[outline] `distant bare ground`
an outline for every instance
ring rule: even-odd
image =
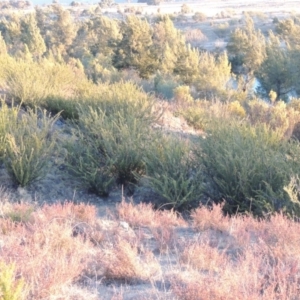
[[[185,3],[192,8],[193,12],[200,11],[211,17],[224,10],[232,9],[236,11],[236,13],[241,13],[244,11],[252,11],[254,10],[260,12],[300,12],[299,0],[269,0],[265,1],[257,0],[222,0],[224,1],[216,0],[202,0],[198,1],[174,2],[161,3],[159,6],[148,6],[144,4],[138,3],[132,3],[120,4],[119,7],[134,6],[143,6],[143,12],[149,14],[153,13],[157,13],[157,9],[159,8],[161,13],[176,13],[180,12],[182,4]]]

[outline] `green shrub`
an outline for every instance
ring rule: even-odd
[[[276,131],[271,130],[265,125],[258,125],[251,127],[247,123],[237,122],[225,123],[217,120],[214,125],[207,132],[207,138],[200,138],[199,147],[195,153],[203,167],[203,171],[206,179],[206,188],[204,191],[205,195],[217,202],[226,201],[224,208],[226,212],[231,213],[251,211],[255,215],[261,216],[265,213],[283,210],[290,214],[295,213],[299,214],[298,208],[289,199],[287,194],[283,191],[283,187],[287,185],[290,179],[293,174],[299,174],[300,170],[299,156],[300,154],[300,144],[293,142],[282,141],[281,134]]]
[[[108,107],[108,111],[99,108],[95,109],[91,107],[83,107],[79,108],[79,119],[74,132],[75,142],[68,146],[68,164],[73,173],[83,181],[85,185],[95,192],[102,195],[107,195],[111,186],[115,181],[120,184],[131,184],[136,182],[139,176],[144,174],[145,168],[143,159],[153,136],[150,131],[151,118],[146,116],[144,119],[137,117],[138,111],[133,114],[127,112],[131,110],[123,105],[123,109],[116,110],[112,107]],[[141,115],[143,115],[143,106],[141,109]]]
[[[226,120],[236,119],[240,119],[246,117],[246,113],[243,107],[240,102],[236,101],[225,103],[218,101],[213,101],[215,102],[200,100],[196,100],[193,104],[186,107],[182,106],[178,109],[176,113],[180,115],[187,121],[188,125],[192,126],[197,130],[204,130],[208,127],[210,123],[213,123],[216,118]]]
[[[91,107],[100,110],[105,111],[106,115],[112,115],[119,113],[122,115],[130,115],[145,122],[151,122],[157,119],[160,116],[153,113],[155,103],[155,99],[147,94],[141,89],[131,82],[118,82],[120,83],[92,85],[91,88],[95,88],[89,93],[85,93],[83,92],[79,95],[75,97],[47,97],[45,107],[53,113],[61,112],[63,117],[73,119],[78,119],[79,116],[78,111],[79,106],[84,107]]]
[[[58,116],[50,118],[45,111],[34,110],[30,110],[18,118],[16,125],[7,132],[6,137],[6,151],[4,161],[7,170],[13,180],[22,186],[26,186],[32,182],[41,179],[46,174],[50,156],[52,154],[55,143],[54,133],[52,131],[53,123],[57,120]]]
[[[4,99],[1,100],[0,117],[0,161],[2,162],[3,160],[6,148],[6,134],[7,134],[9,130],[15,129],[15,127],[17,123],[18,116],[20,108],[19,106],[10,108],[5,103]]]
[[[0,299],[3,300],[18,300],[25,299],[26,297],[25,287],[24,280],[22,279],[17,280],[16,278],[15,269],[15,264],[7,264],[1,261],[0,266]]]
[[[214,26],[214,31],[216,35],[220,38],[223,38],[227,36],[228,34],[229,36],[230,30],[230,26],[228,22],[222,22],[224,23],[219,23]]]
[[[176,103],[181,104],[190,104],[194,102],[194,100],[190,93],[190,87],[188,86],[179,86],[175,88],[173,94],[174,92],[174,99]]]
[[[207,111],[202,107],[198,105],[194,105],[186,108],[182,108],[177,111],[177,114],[181,115],[186,121],[188,125],[193,127],[193,128],[197,130],[204,130],[208,122]]]
[[[298,110],[294,108],[292,104],[288,106],[282,101],[277,101],[273,106],[263,101],[254,100],[254,101],[249,102],[247,110],[247,115],[248,113],[249,120],[253,125],[258,124],[265,124],[274,130],[280,131],[282,137],[290,135],[295,125],[299,120],[300,115]]]
[[[46,59],[37,62],[30,60],[14,59],[10,58],[2,68],[2,80],[9,96],[17,101],[29,106],[41,105],[46,97],[50,95],[70,94],[74,90],[76,89],[76,82],[79,82],[79,77],[69,65],[56,63]]]
[[[78,105],[81,101],[79,100],[83,98],[78,99],[74,98],[67,98],[60,96],[47,96],[45,100],[43,107],[45,108],[52,113],[56,114],[61,112],[61,116],[65,119],[78,119],[78,108],[77,110]]]
[[[152,145],[151,149],[145,159],[146,163],[147,175],[149,186],[165,200],[162,204],[162,206],[174,207],[176,209],[185,209],[198,204],[197,200],[200,198],[200,189],[202,185],[200,177],[200,173],[195,164],[195,160],[191,157],[189,142],[168,136],[162,136],[156,139],[156,142]]]
[[[101,196],[108,196],[111,189],[115,182],[113,175],[110,169],[110,163],[100,151],[97,147],[99,145],[93,141],[93,136],[83,133],[79,128],[74,133],[73,139],[69,140],[67,147],[67,165],[72,174],[76,177],[81,185],[90,191]]]
[[[173,90],[179,85],[177,81],[171,76],[162,75],[158,73],[154,79],[155,91],[157,96],[161,96],[166,99],[172,99],[174,96]]]

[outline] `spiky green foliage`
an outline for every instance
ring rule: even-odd
[[[53,130],[53,125],[59,115],[50,118],[45,111],[29,110],[28,113],[25,113],[18,118],[16,126],[15,126],[9,130],[6,135],[6,150],[4,160],[4,162],[8,172],[14,181],[22,186],[25,186],[44,177],[46,173],[50,158],[55,145],[55,136]]]
[[[7,136],[6,135],[9,130],[15,130],[16,122],[17,124],[18,115],[20,108],[21,107],[15,107],[9,108],[6,104],[4,100],[4,99],[1,100],[0,117],[0,161],[2,162],[3,159],[5,154],[6,148],[6,140]]]
[[[198,204],[197,200],[199,200],[202,183],[200,177],[200,171],[197,167],[194,159],[191,155],[191,147],[187,141],[168,136],[160,136],[152,146],[151,149],[145,159],[146,163],[147,175],[146,175],[150,187],[161,196],[163,197],[164,201],[161,205],[165,205],[179,209],[185,209]]]
[[[1,33],[0,31],[0,55],[7,54],[7,47],[4,39],[3,38],[2,34]]]
[[[7,264],[1,261],[0,266],[0,299],[3,300],[18,300],[25,299],[25,292],[24,288],[25,288],[24,280],[22,279],[17,280],[16,278],[15,269],[15,264]]]
[[[204,194],[217,202],[226,201],[224,208],[227,212],[232,213],[250,211],[256,215],[261,216],[265,213],[283,210],[291,214],[295,213],[299,214],[298,207],[293,204],[289,199],[283,189],[288,183],[292,174],[298,174],[300,170],[299,158],[300,156],[300,147],[298,143],[288,142],[281,140],[281,134],[271,130],[265,125],[250,126],[242,122],[233,122],[225,124],[218,121],[208,132],[207,137],[200,139],[199,147],[196,153],[202,165],[207,183]]]
[[[108,196],[111,189],[115,182],[115,180],[109,167],[109,162],[97,147],[98,145],[94,140],[92,136],[84,133],[78,128],[74,133],[73,139],[69,140],[68,144],[66,145],[68,154],[66,158],[68,168],[73,176],[78,179],[79,184],[86,188],[90,191],[101,196]]]
[[[150,125],[157,116],[154,116],[153,103],[145,94],[135,89],[133,85],[123,84],[124,85],[112,86],[108,93],[112,97],[98,100],[91,106],[81,105],[78,109],[78,118],[74,132],[75,141],[68,145],[68,164],[71,170],[88,188],[101,195],[107,195],[111,186],[115,181],[121,184],[135,183],[139,176],[143,174],[145,169],[143,159],[152,138],[151,131],[149,132]]]

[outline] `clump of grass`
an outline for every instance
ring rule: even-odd
[[[150,187],[166,200],[161,204],[178,209],[182,209],[190,207],[196,204],[200,194],[201,186],[200,172],[199,171],[193,157],[192,158],[188,141],[181,140],[181,141],[170,136],[162,136],[158,141],[158,143],[154,143],[153,147],[146,158],[147,179]]]
[[[97,259],[97,263],[103,270],[103,275],[108,279],[118,279],[128,281],[146,281],[160,272],[160,265],[156,260],[151,252],[146,252],[141,255],[138,254],[138,249],[136,245],[133,245],[128,242],[124,240],[119,240],[112,247],[106,248],[101,252]]]
[[[3,217],[11,220],[14,222],[26,223],[29,222],[32,216],[32,214],[34,211],[34,207],[25,203],[18,203],[20,204],[16,204],[7,208],[5,212],[3,212]]]
[[[218,230],[228,230],[229,228],[229,219],[228,217],[224,215],[223,211],[224,203],[220,203],[222,204],[213,204],[211,208],[210,208],[206,206],[202,205],[193,211],[192,210],[191,217],[195,228],[200,231],[204,231],[209,229]]]
[[[29,110],[28,113],[24,113],[16,122],[15,126],[6,133],[6,149],[4,161],[7,171],[15,182],[21,186],[25,186],[44,177],[47,171],[47,167],[49,164],[49,160],[55,145],[55,136],[53,132],[53,125],[59,116],[50,117],[45,111],[41,111],[37,110]]]
[[[216,248],[211,246],[207,243],[200,242],[202,243],[193,243],[185,247],[179,258],[181,263],[186,265],[191,268],[197,270],[201,272],[207,272],[212,273],[220,271],[222,268],[222,266],[226,260],[225,254]]]
[[[2,232],[5,227],[10,232],[4,236],[4,245],[2,248],[2,257],[5,262],[10,261],[15,262],[16,272],[21,273],[28,290],[28,297],[32,299],[43,299],[55,294],[61,287],[74,281],[83,271],[85,267],[85,263],[88,258],[88,252],[91,246],[81,235],[73,237],[73,225],[72,221],[61,216],[58,210],[56,217],[50,220],[37,217],[41,212],[38,208],[32,215],[31,221],[25,224],[16,223],[8,219],[1,219],[0,221]],[[8,226],[7,222],[11,222],[12,226]]]
[[[153,204],[140,203],[135,205],[131,202],[128,203],[123,201],[116,207],[119,220],[126,221],[130,226],[137,227],[145,226],[154,227],[167,226],[171,227],[176,226],[186,226],[186,223],[180,215],[173,210],[154,210]]]

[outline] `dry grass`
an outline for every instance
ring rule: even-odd
[[[144,251],[144,253],[139,253],[137,245],[131,244],[125,240],[120,240],[106,247],[97,253],[96,260],[94,266],[99,267],[98,274],[106,279],[117,279],[127,281],[146,281],[160,272],[160,266],[154,257],[153,253],[149,251]]]
[[[173,211],[155,211],[151,205],[121,202],[116,208],[116,219],[97,218],[97,211],[95,206],[68,202],[40,207],[25,203],[17,204],[6,202],[1,203],[0,234],[0,249],[2,261],[7,265],[15,263],[15,278],[24,280],[23,294],[28,299],[135,299],[177,299],[298,299],[300,284],[300,256],[299,252],[300,232],[300,224],[278,213],[267,220],[258,220],[248,216],[237,216],[230,218],[223,215],[221,205],[215,205],[210,208],[202,206],[193,211],[190,220],[186,221]],[[162,287],[156,286],[159,281]]]
[[[129,203],[122,201],[117,207],[117,214],[119,219],[127,222],[130,226],[137,227],[145,226],[154,227],[161,227],[187,226],[186,222],[178,213],[173,210],[165,210],[155,211],[152,205],[143,203],[136,205],[130,202]]]
[[[222,211],[223,207],[223,203],[218,205],[214,204],[213,205],[211,209],[207,207],[203,206],[201,206],[192,212],[191,215],[193,222],[194,227],[198,230],[200,231],[204,231],[208,229],[210,229],[224,231],[228,230],[230,225],[230,221],[229,217],[224,216]]]

